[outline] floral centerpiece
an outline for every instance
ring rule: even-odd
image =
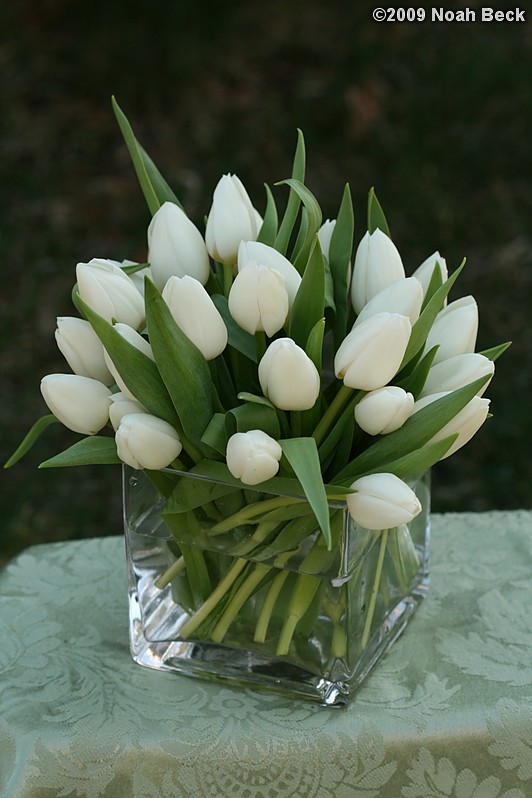
[[[147,263],[94,259],[77,265],[73,302],[80,316],[57,319],[56,341],[73,373],[45,375],[40,390],[51,412],[36,423],[7,465],[15,463],[49,424],[59,421],[84,437],[40,466],[47,468],[99,463],[124,465],[124,511],[130,573],[131,650],[135,659],[145,665],[204,676],[238,680],[329,704],[344,703],[404,625],[426,591],[429,514],[428,470],[467,442],[487,419],[489,402],[483,395],[506,344],[476,354],[478,311],[473,296],[447,300],[464,264],[449,276],[445,259],[436,251],[408,277],[374,190],[369,192],[367,226],[353,260],[354,218],[349,186],[344,189],[336,219],[323,222],[319,203],[305,184],[305,146],[300,132],[291,177],[276,185],[288,196],[281,218],[273,192],[267,186],[264,216],[259,215],[238,176],[225,174],[216,187],[203,236],[137,140],[119,105],[112,101],[150,211]]]

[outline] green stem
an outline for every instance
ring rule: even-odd
[[[364,651],[368,642],[379,590],[380,583],[389,530],[382,531],[382,534],[372,590],[361,642],[361,647]]]
[[[331,653],[336,658],[344,658],[347,653],[347,641],[345,628],[336,622],[333,629],[331,645]]]
[[[344,405],[352,394],[352,389],[343,384],[320,420],[312,435],[316,441],[317,445],[319,445],[330,427]]]
[[[185,566],[185,559],[181,556],[167,569],[155,583],[156,587],[161,590],[165,587],[180,573],[184,570]]]
[[[212,640],[217,643],[221,643],[231,624],[244,604],[267,573],[271,570],[270,566],[261,564],[257,564],[249,575],[240,586],[222,614],[211,635]]]
[[[186,639],[196,630],[201,623],[216,606],[231,587],[234,582],[247,563],[245,559],[240,558],[236,560],[231,568],[212,593],[199,609],[189,619],[180,630],[180,637]]]
[[[235,513],[212,527],[210,531],[215,534],[228,531],[241,524],[250,522],[255,517],[267,512],[284,506],[301,502],[306,500],[297,498],[280,496],[267,500],[256,502]]]
[[[292,437],[301,437],[302,431],[301,415],[301,411],[292,411],[291,415],[292,429]]]
[[[282,570],[277,573],[270,586],[262,606],[256,626],[254,637],[255,642],[264,643],[265,641],[272,613],[279,594],[289,574],[289,570]]]
[[[223,264],[223,271],[224,293],[225,297],[228,298],[232,285],[233,279],[233,264],[225,262]]]
[[[250,554],[256,546],[263,542],[268,535],[277,527],[279,526],[278,522],[267,522],[263,521],[258,524],[256,529],[252,535],[247,540],[243,541],[232,550],[232,553],[238,556],[246,556]]]
[[[257,331],[255,334],[256,348],[258,361],[260,361],[265,353],[267,348],[266,343],[266,336],[264,331]]]
[[[296,584],[292,593],[287,616],[283,625],[279,639],[276,653],[279,657],[288,654],[289,649],[295,629],[298,623],[307,611],[320,585],[320,579],[316,577],[306,574],[298,574]]]

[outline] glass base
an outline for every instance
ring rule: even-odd
[[[274,535],[265,548],[256,547],[250,557],[235,556],[234,532],[225,552],[220,547],[218,536],[203,522],[203,510],[173,519],[170,528],[161,515],[161,502],[136,475],[126,482],[125,522],[128,568],[131,657],[140,665],[204,679],[264,690],[293,698],[310,700],[329,707],[346,705],[374,666],[404,629],[428,590],[428,544],[430,532],[429,493],[428,480],[420,480],[415,487],[425,511],[410,524],[373,533],[353,526],[344,510],[333,509],[341,523],[337,526],[344,538],[339,547],[351,554],[340,558],[315,538],[282,552],[284,526],[271,530]],[[196,546],[191,545],[191,528],[199,532]],[[204,547],[210,533],[213,538],[212,548]],[[247,537],[236,542],[247,547]]]

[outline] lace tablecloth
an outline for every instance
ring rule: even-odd
[[[0,574],[0,795],[4,798],[163,798],[232,796],[242,798],[526,798],[532,794],[532,512],[435,515],[433,523],[431,586],[428,599],[347,709],[331,709],[144,669],[129,659],[123,539],[116,537],[38,546],[25,551]]]

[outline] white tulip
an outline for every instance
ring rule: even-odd
[[[138,402],[122,392],[118,392],[110,395],[111,405],[109,409],[109,417],[114,430],[117,430],[123,416],[130,414],[148,413],[148,411]]]
[[[171,276],[181,277],[189,275],[204,284],[207,282],[210,272],[210,266],[207,248],[200,232],[180,207],[173,202],[165,202],[154,215],[148,227],[148,259],[150,263],[155,285],[161,290]]]
[[[226,459],[228,468],[233,476],[240,479],[244,484],[255,485],[271,478],[277,474],[282,453],[281,447],[276,440],[261,430],[252,430],[242,433],[237,433],[231,436],[227,444]]]
[[[224,351],[227,344],[228,336],[227,329],[221,316],[205,288],[194,277],[187,276],[180,278],[174,276],[169,279],[163,290],[162,296],[169,308],[175,321],[183,332],[202,353],[206,360],[212,360]]]
[[[486,420],[489,410],[490,400],[476,396],[440,430],[430,439],[429,443],[437,442],[457,432],[459,433],[457,438],[450,448],[441,459],[449,457],[468,442],[475,434]],[[423,397],[415,402],[413,413],[415,413],[448,393],[442,392]]]
[[[324,257],[329,261],[330,243],[336,224],[336,220],[331,220],[327,219],[320,227],[317,234],[320,245],[321,251]]]
[[[297,270],[289,260],[274,248],[263,243],[254,241],[242,241],[238,251],[238,266],[239,272],[251,262],[255,262],[260,265],[275,269],[282,275],[285,280],[290,306],[291,306],[299,288],[301,281],[301,276]]]
[[[41,393],[47,405],[51,411],[65,426],[73,431],[87,435],[94,435],[106,425],[109,419],[109,412],[110,402],[108,386],[92,378],[73,374],[48,374],[41,381]]]
[[[424,351],[429,351],[433,346],[439,345],[433,363],[436,364],[456,355],[473,352],[475,348],[478,329],[478,308],[475,299],[471,296],[467,296],[454,301],[439,312],[429,332]]]
[[[413,275],[415,277],[421,282],[423,289],[423,295],[426,295],[435,266],[438,264],[443,283],[448,279],[448,271],[446,261],[437,250],[423,262],[415,271]]]
[[[434,365],[430,369],[424,386],[420,394],[421,397],[436,393],[453,391],[471,383],[480,378],[489,375],[493,376],[495,369],[495,363],[479,353],[466,353],[451,357]],[[477,394],[482,395],[488,387],[490,381],[489,379]]]
[[[389,237],[378,228],[371,234],[367,232],[357,248],[351,286],[351,301],[355,311],[358,315],[364,306],[376,294],[390,284],[405,277],[405,272],[399,252]]]
[[[178,434],[170,424],[155,416],[145,413],[135,413],[123,416],[115,436],[118,456],[125,463],[135,469],[159,470],[168,466],[177,458],[183,448]]]
[[[242,240],[255,240],[262,224],[261,218],[253,206],[246,190],[242,183],[236,175],[226,174],[220,179],[214,191],[212,206],[208,217],[206,231],[206,244],[210,255],[219,262],[228,263],[236,263],[238,248]]]
[[[87,263],[78,263],[76,270],[78,290],[82,300],[97,313],[109,322],[116,320],[129,325],[135,329],[139,329],[144,323],[145,318],[144,301],[131,279],[120,267],[116,261],[95,258]]]
[[[154,360],[152,349],[147,340],[129,325],[118,323],[113,327],[125,340],[152,360]],[[136,399],[125,384],[115,364],[105,349],[104,352],[104,357],[108,368],[114,378],[116,384],[125,395],[134,400]]]
[[[414,405],[414,396],[398,386],[386,386],[367,393],[355,407],[354,412],[357,424],[366,432],[372,435],[388,434],[400,428],[411,415]]]
[[[305,410],[313,407],[319,395],[320,389],[320,379],[319,374],[313,362],[301,348],[290,338],[281,338],[272,342],[266,351],[259,364],[258,373],[260,384],[264,395],[278,408],[286,410]]]
[[[351,388],[371,391],[384,386],[390,382],[399,369],[407,347],[411,331],[411,324],[408,317],[398,314],[380,312],[354,326],[341,344],[335,356],[334,367],[336,376],[344,381],[345,385]]]
[[[144,278],[147,277],[154,283],[154,277],[151,268],[147,266],[129,275],[131,280],[142,297],[144,297],[145,287],[145,282]]]
[[[409,317],[412,326],[419,317],[424,295],[421,283],[414,277],[396,280],[373,296],[362,309],[355,323],[357,324],[375,314],[381,312],[397,313]]]
[[[395,475],[388,473],[377,473],[362,477],[352,483],[351,488],[358,492],[347,495],[346,501],[350,514],[357,525],[370,530],[383,530],[397,527],[402,524],[407,524],[421,512],[422,508],[420,501],[410,487]]]
[[[58,317],[55,337],[58,347],[74,373],[79,375],[93,378],[107,385],[112,385],[113,378],[105,362],[103,346],[99,338],[88,321],[75,317]]]
[[[258,331],[264,331],[271,337],[282,328],[285,323],[289,309],[289,301],[284,277],[276,269],[250,262],[239,271],[232,285],[228,299],[229,311],[239,326],[249,333],[254,334]]]

